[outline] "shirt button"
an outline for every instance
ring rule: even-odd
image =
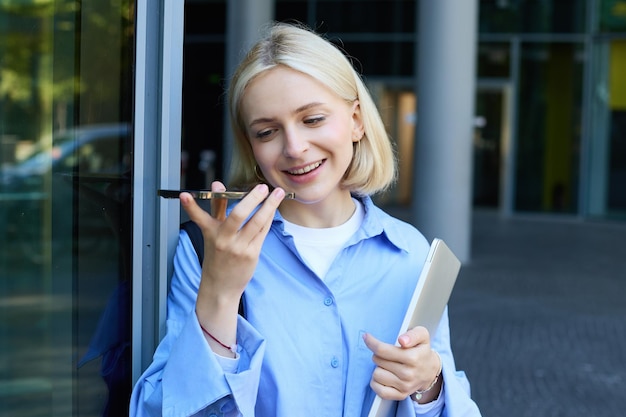
[[[337,368],[339,365],[339,361],[337,357],[333,357],[330,363],[333,368]]]
[[[330,297],[326,297],[324,300],[324,304],[327,306],[329,306],[333,304],[333,299]]]

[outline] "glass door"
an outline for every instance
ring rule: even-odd
[[[473,206],[478,207],[488,207],[507,213],[511,211],[513,159],[512,132],[511,116],[512,112],[512,89],[509,80],[480,80],[477,84],[474,138]],[[381,83],[371,83],[369,87],[377,98],[383,119],[395,144],[399,158],[398,180],[392,190],[384,196],[377,197],[380,203],[391,206],[406,206],[410,205],[413,176],[413,162],[418,100],[414,92],[407,88],[390,88]]]
[[[588,196],[586,210],[591,217],[621,219],[626,218],[626,77],[626,40],[601,40],[593,46],[593,58],[590,62],[592,77],[592,93],[590,99],[590,129],[586,155],[588,166],[585,179]]]
[[[480,207],[497,209],[504,213],[510,213],[511,205],[510,201],[512,178],[512,162],[511,107],[511,84],[506,80],[478,80],[475,107],[473,178],[473,203],[474,207]]]
[[[130,228],[131,133],[134,44],[133,1],[82,1],[53,0],[45,2],[29,1],[0,3],[0,160],[0,416],[83,416],[126,415],[130,389]]]

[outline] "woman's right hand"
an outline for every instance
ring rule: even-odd
[[[223,222],[213,217],[198,205],[189,193],[181,193],[180,198],[181,203],[191,220],[195,222],[202,231],[204,242],[204,258],[201,281],[196,304],[196,313],[201,325],[215,337],[227,344],[231,344],[235,340],[237,314],[240,298],[256,267],[263,243],[272,223],[275,212],[285,195],[284,190],[278,188],[269,193],[268,185],[258,184],[250,193],[234,206],[228,217]],[[222,182],[214,182],[211,187],[212,191],[226,191]]]

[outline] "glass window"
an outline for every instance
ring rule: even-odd
[[[318,1],[316,10],[315,23],[322,31],[341,32],[388,33],[413,33],[415,29],[415,10],[416,2],[412,0],[343,0],[339,1]]]
[[[473,206],[498,208],[501,200],[500,191],[503,165],[501,160],[503,149],[506,145],[507,141],[505,137],[508,128],[506,117],[506,91],[504,87],[489,88],[478,86],[475,104],[475,125],[473,139]]]
[[[186,11],[185,16],[185,32],[190,36],[212,34],[222,36],[226,30],[226,10],[227,6],[226,1],[196,0],[185,0],[185,7]]]
[[[478,45],[477,64],[477,68],[478,76],[484,78],[508,78],[510,75],[510,48],[508,43],[490,43],[482,42]]]
[[[185,32],[185,39],[183,61],[183,103],[182,118],[183,128],[182,137],[183,169],[180,187],[192,189],[204,189],[209,187],[213,179],[222,175],[223,167],[221,155],[223,151],[224,99],[225,84],[224,67],[224,56],[225,52],[223,40],[213,42],[206,40],[194,41],[192,36]],[[186,15],[191,14],[193,9],[186,5]]]
[[[610,146],[609,177],[608,207],[611,214],[616,217],[626,218],[626,109],[612,109],[610,122],[611,138]]]
[[[594,47],[594,55],[591,62],[593,75],[591,103],[591,125],[589,130],[590,138],[588,182],[589,204],[588,211],[592,217],[626,217],[626,40],[607,40],[598,42]]]
[[[582,47],[577,44],[563,43],[537,44],[523,44],[521,55],[518,107],[517,158],[515,209],[519,211],[536,211],[573,213],[577,211],[578,180],[581,119]]]
[[[586,0],[480,0],[479,9],[479,33],[581,33],[585,31],[585,16]]]
[[[389,190],[383,194],[375,197],[377,203],[388,205],[401,205],[408,206],[411,201],[412,178],[413,172],[414,141],[417,112],[417,99],[415,93],[408,87],[392,87],[381,82],[371,82],[368,86],[378,107],[381,112],[381,116],[396,150],[398,159],[398,179]]]
[[[131,132],[134,44],[133,2],[129,0],[112,2],[101,0],[78,2],[52,0],[44,2],[1,2],[0,7],[0,205],[0,399],[0,415],[15,416],[79,415],[83,416],[126,415],[130,391],[130,218]]]
[[[198,189],[209,188],[213,179],[223,177],[223,161],[224,105],[227,75],[225,73],[226,1],[191,0],[185,2],[184,9],[183,81],[182,108],[182,155],[181,188]]]
[[[304,23],[308,23],[308,16],[309,2],[306,0],[275,0],[275,17],[277,21],[285,21],[296,20]]]
[[[414,42],[358,42],[344,41],[340,46],[347,52],[348,56],[353,57],[353,65],[358,72],[366,76],[405,76],[412,77],[414,65]]]
[[[626,2],[622,0],[599,0],[598,2],[599,14],[599,30],[603,32],[626,32]]]

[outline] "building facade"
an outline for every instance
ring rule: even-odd
[[[223,178],[228,145],[224,114],[224,90],[234,52],[242,48],[231,17],[301,21],[326,34],[350,54],[377,101],[399,154],[399,180],[392,191],[378,198],[381,204],[396,207],[414,206],[415,156],[420,139],[420,98],[417,50],[427,42],[437,47],[438,40],[419,35],[420,5],[417,0],[293,0],[289,1],[163,0],[83,0],[13,0],[0,3],[0,414],[13,416],[124,415],[132,383],[147,365],[164,329],[165,297],[181,213],[176,201],[158,200],[157,188],[205,188],[213,178]],[[473,173],[462,186],[471,189],[472,207],[498,210],[503,216],[532,215],[567,217],[588,221],[626,221],[626,0],[482,0],[477,3],[477,36],[475,60],[466,70],[475,73],[473,135],[469,135]],[[455,13],[455,0],[448,0],[447,13]]]

